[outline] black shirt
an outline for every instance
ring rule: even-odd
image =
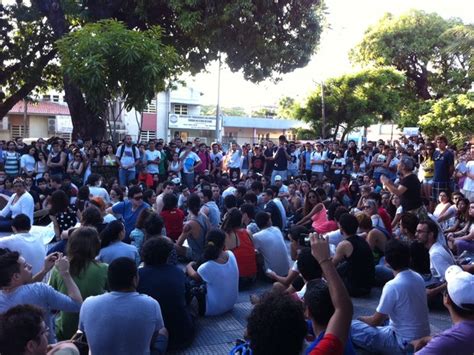
[[[270,213],[273,226],[278,227],[281,231],[283,228],[283,221],[282,216],[280,210],[277,205],[273,201],[269,201],[265,206],[264,211]]]
[[[265,163],[265,157],[262,155],[258,156],[252,156],[251,158],[252,168],[255,172],[260,173],[262,174]]]
[[[268,176],[272,174],[273,168],[273,161],[271,160],[269,161],[267,161],[267,163],[265,167],[264,175]],[[264,152],[265,159],[266,158],[273,158],[274,149],[272,148],[267,148]]]
[[[400,185],[404,186],[407,190],[400,196],[400,201],[404,212],[416,209],[422,206],[421,189],[421,184],[416,175],[414,174],[410,174],[400,180]]]
[[[288,161],[286,156],[285,153],[285,147],[278,147],[276,154],[274,158],[274,170],[279,171],[283,171],[287,170]]]
[[[190,343],[194,335],[194,323],[186,304],[185,296],[186,290],[185,284],[186,280],[184,272],[174,265],[165,264],[156,266],[146,266],[139,269],[139,283],[137,288],[137,292],[146,294],[158,301],[160,305],[164,322],[169,333],[168,350],[173,350],[180,346],[184,347]]]

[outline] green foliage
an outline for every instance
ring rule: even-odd
[[[306,140],[313,140],[318,136],[319,132],[313,129],[297,128],[293,129],[293,130],[296,135],[296,139],[299,140],[303,141]]]
[[[324,84],[324,99],[326,124],[324,131],[322,126],[321,95],[321,86],[317,87],[310,95],[305,105],[297,110],[297,117],[310,123],[315,131],[320,132],[319,136],[326,138],[331,135],[335,137],[341,128],[344,136],[356,127],[366,127],[375,122],[397,119],[401,105],[401,101],[404,82],[404,78],[402,74],[391,68],[379,68],[377,69],[367,69],[353,74],[349,74],[327,80]]]
[[[454,95],[438,100],[434,102],[429,112],[421,117],[419,124],[423,132],[431,138],[439,134],[445,134],[452,143],[460,145],[469,140],[474,135],[474,94],[470,93],[466,94]]]
[[[247,115],[244,108],[240,107],[220,107],[220,113],[225,116],[247,116]],[[201,108],[201,114],[204,115],[211,116],[215,116],[216,114],[216,105],[202,105]]]
[[[297,113],[299,108],[299,104],[293,98],[286,96],[282,96],[284,97],[281,97],[278,103],[277,116],[279,118],[289,119],[293,119],[297,118]]]
[[[125,108],[129,110],[134,108],[138,111],[142,111],[157,92],[162,91],[166,85],[166,79],[173,77],[180,72],[180,60],[173,47],[162,44],[162,32],[158,26],[145,31],[128,30],[123,23],[112,20],[103,20],[96,23],[88,24],[57,41],[63,72],[77,84],[85,96],[86,102],[97,114],[102,115],[106,110],[108,102],[120,98],[124,101]]]
[[[33,89],[40,90],[50,86],[58,86],[58,65],[51,60],[57,55],[53,47],[54,40],[49,27],[43,20],[40,13],[33,7],[27,7],[21,1],[9,6],[0,5],[0,108],[3,117],[14,104],[28,95]]]

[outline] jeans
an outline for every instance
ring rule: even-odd
[[[182,173],[183,181],[184,185],[191,189],[194,187],[194,173]]]
[[[286,181],[287,179],[287,175],[288,171],[287,170],[281,171],[273,170],[271,177],[271,184],[274,185],[275,183],[275,176],[280,175],[282,179],[282,181]]]
[[[376,285],[383,285],[394,278],[393,270],[387,265],[385,263],[385,257],[382,257],[379,262],[375,267],[375,281]]]
[[[354,345],[367,351],[372,352],[386,354],[405,354],[414,349],[410,349],[411,345],[409,342],[403,342],[397,338],[395,332],[391,326],[383,326],[373,327],[359,320],[353,320],[351,327],[351,338]]]
[[[119,170],[119,182],[121,186],[127,186],[130,180],[131,180],[135,179],[136,175],[136,171],[134,170],[128,170],[121,168]]]

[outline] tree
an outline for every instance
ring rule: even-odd
[[[165,78],[171,78],[181,70],[180,60],[173,47],[162,44],[162,36],[161,29],[157,27],[144,31],[128,30],[123,23],[112,20],[102,20],[96,23],[88,24],[56,41],[61,60],[63,73],[80,88],[85,97],[85,101],[89,109],[103,121],[108,123],[110,129],[114,129],[116,120],[123,108],[142,112],[158,91],[165,90]]]
[[[285,73],[306,65],[317,47],[322,29],[323,5],[319,0],[292,0],[270,1],[232,0],[206,1],[202,0],[144,1],[121,1],[31,0],[31,6],[43,16],[54,40],[59,40],[71,31],[83,26],[87,23],[107,19],[115,19],[122,22],[130,29],[143,31],[158,25],[162,30],[162,43],[173,47],[185,65],[185,69],[193,73],[203,70],[208,63],[222,56],[230,69],[234,71],[241,70],[245,78],[256,82]],[[103,121],[90,108],[85,101],[80,87],[65,73],[61,78],[74,125],[73,135],[100,137],[95,128],[104,126]]]
[[[387,14],[376,24],[367,30],[362,41],[351,51],[351,57],[353,61],[364,64],[371,64],[377,66],[392,66],[405,73],[409,90],[419,99],[426,100],[442,97],[449,94],[467,92],[473,79],[472,72],[472,50],[466,51],[460,47],[452,46],[454,40],[462,37],[455,35],[466,31],[470,28],[457,19],[446,20],[434,13],[429,14],[422,11],[414,10],[395,18],[392,14]]]
[[[247,115],[244,108],[240,107],[220,107],[220,113],[225,116],[245,116]],[[201,114],[204,115],[211,116],[215,116],[216,114],[216,106],[214,105],[202,105],[201,108]]]
[[[402,74],[391,68],[379,68],[377,69],[367,69],[354,74],[349,74],[327,80],[324,84],[324,99],[326,124],[324,131],[322,126],[321,97],[321,89],[319,85],[308,98],[306,104],[297,110],[297,117],[310,123],[314,130],[320,133],[321,138],[336,137],[342,128],[342,138],[356,127],[366,127],[377,121],[386,121],[396,119],[401,106],[402,89],[404,84],[404,78]],[[327,136],[322,136],[325,131]]]
[[[0,54],[0,117],[4,117],[17,102],[26,98],[28,94],[35,89],[40,90],[52,85],[58,85],[57,79],[59,71],[57,65],[52,61],[56,55],[56,50],[53,46],[54,40],[48,25],[41,21],[42,16],[34,8],[25,6],[20,1],[10,6],[0,5],[0,46],[2,50]]]
[[[275,108],[275,107],[268,106],[266,107],[262,107],[251,111],[251,117],[269,118],[273,118],[277,116],[277,112]]]
[[[279,118],[291,119],[295,119],[297,117],[297,113],[299,106],[299,105],[295,100],[295,99],[288,96],[285,96],[281,97],[278,103],[277,116]]]
[[[474,93],[454,95],[438,100],[433,103],[429,112],[421,117],[419,124],[423,132],[431,138],[439,134],[443,134],[447,136],[450,141],[457,145],[461,145],[472,137],[474,133]]]

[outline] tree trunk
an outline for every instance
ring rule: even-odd
[[[81,91],[79,87],[64,76],[64,88],[66,99],[69,109],[73,126],[72,138],[83,138],[102,139],[105,134],[105,123],[101,118],[94,114],[88,109]],[[69,26],[59,0],[33,0],[41,11],[47,18],[49,23],[53,30],[55,36],[58,40],[69,32]]]

